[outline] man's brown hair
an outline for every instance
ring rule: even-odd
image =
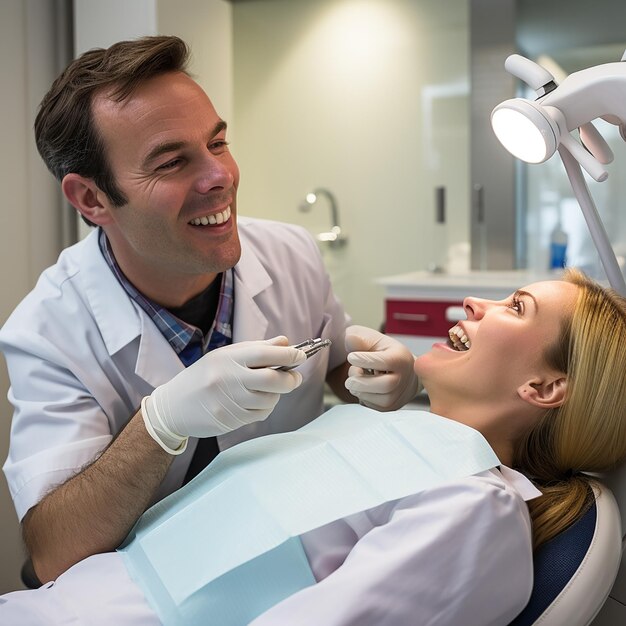
[[[34,125],[36,144],[40,154],[52,174],[60,181],[69,173],[75,173],[93,180],[116,207],[126,203],[126,197],[117,186],[107,157],[103,140],[93,120],[92,105],[94,95],[106,89],[111,99],[120,102],[129,97],[138,85],[149,79],[167,72],[181,71],[185,72],[189,56],[188,46],[179,38],[174,36],[150,36],[133,40],[119,42],[106,49],[98,48],[87,51],[71,63],[54,82],[42,101]]]

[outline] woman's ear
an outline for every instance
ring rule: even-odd
[[[87,219],[91,222],[97,225],[105,225],[111,221],[109,205],[105,195],[99,188],[92,179],[84,177],[75,173],[70,173],[64,177],[61,184],[62,190],[68,201]]]
[[[539,408],[545,409],[554,408],[562,405],[565,399],[567,387],[567,380],[564,375],[560,374],[545,378],[542,380],[536,379],[526,382],[518,388],[518,394],[522,399]]]

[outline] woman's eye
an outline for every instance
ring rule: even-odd
[[[524,305],[523,303],[518,297],[514,296],[511,300],[509,304],[507,306],[512,309],[516,311],[519,315],[523,314],[524,309]]]

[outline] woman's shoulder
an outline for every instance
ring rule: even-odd
[[[526,514],[527,510],[525,502],[541,494],[527,478],[518,472],[502,466],[473,475],[445,481],[430,487],[420,492],[401,499],[394,503],[394,509],[416,507],[424,507],[426,502],[438,503],[444,506],[447,502],[453,511],[457,508],[467,511],[474,508],[480,509],[489,504],[495,509],[509,508],[514,509],[518,507]]]

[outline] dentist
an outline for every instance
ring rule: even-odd
[[[89,51],[70,64],[43,99],[34,127],[39,152],[70,202],[94,230],[87,238],[62,252],[56,264],[44,272],[34,289],[18,306],[0,332],[0,348],[6,357],[11,383],[9,398],[14,407],[9,454],[4,469],[36,575],[43,582],[53,579],[83,558],[116,548],[145,509],[190,480],[222,449],[256,436],[298,428],[322,413],[324,380],[343,401],[355,401],[344,385],[348,372],[344,339],[348,319],[332,290],[315,242],[300,228],[274,222],[238,218],[236,196],[240,173],[226,141],[226,125],[203,90],[186,72],[188,49],[178,37],[148,37]],[[367,403],[382,409],[396,409],[416,387],[410,351],[373,332],[351,335],[350,350],[380,351],[377,368],[385,372]],[[285,346],[312,337],[332,339],[332,347],[305,362],[303,351]],[[283,371],[271,367],[297,365],[299,370]]]

